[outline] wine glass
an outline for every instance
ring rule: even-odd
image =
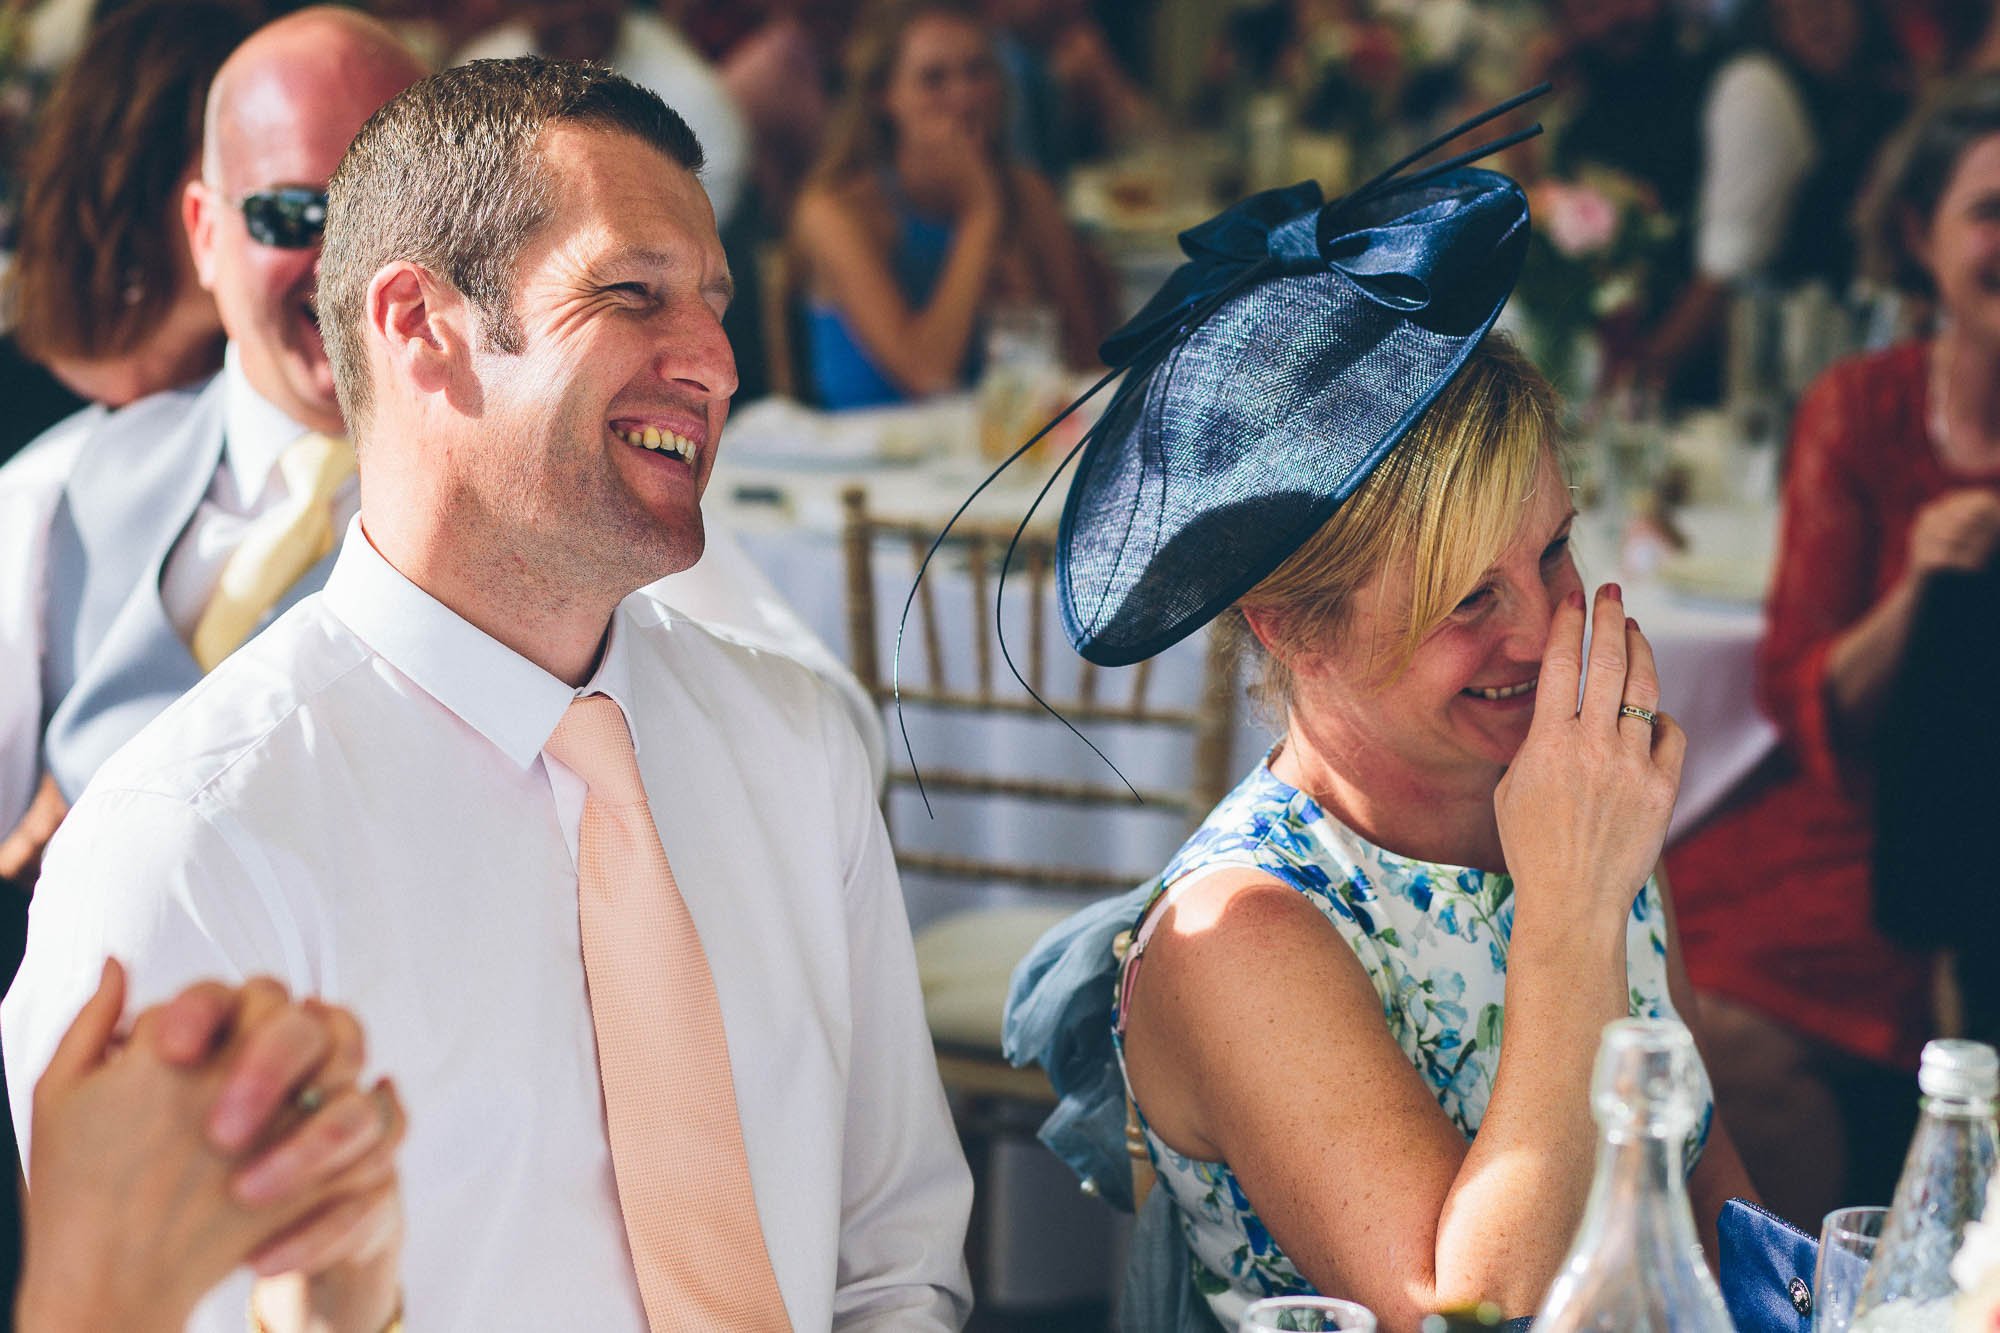
[[[1330,1331],[1334,1333],[1375,1333],[1377,1326],[1376,1316],[1364,1307],[1354,1302],[1318,1296],[1282,1296],[1259,1300],[1246,1309],[1238,1326],[1240,1333],[1255,1333],[1262,1330],[1285,1330]]]
[[[1846,1333],[1850,1325],[1855,1301],[1879,1239],[1888,1209],[1878,1206],[1841,1208],[1825,1216],[1814,1280],[1812,1333]]]

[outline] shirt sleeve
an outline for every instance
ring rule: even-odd
[[[1785,233],[1793,200],[1818,151],[1800,99],[1778,66],[1767,57],[1752,54],[1731,62],[1717,75],[1704,112],[1704,160],[1697,207],[1696,262],[1700,274],[1729,282],[1754,275],[1771,262]]]
[[[29,805],[38,782],[42,706],[41,675],[43,639],[44,578],[48,525],[28,497],[0,492],[0,577],[0,836],[15,827]]]
[[[1777,562],[1767,606],[1767,625],[1758,660],[1759,699],[1797,760],[1818,780],[1839,785],[1846,778],[1827,700],[1827,662],[1834,640],[1864,616],[1874,601],[1874,578],[1881,559],[1879,529],[1869,489],[1851,457],[1856,416],[1846,377],[1836,370],[1813,385],[1796,412],[1785,487]]]
[[[971,1181],[943,1094],[920,994],[912,942],[893,859],[857,738],[844,719],[829,707],[823,727],[843,814],[843,867],[849,938],[852,1032],[842,1184],[842,1214],[833,1326],[842,1330],[959,1329],[970,1311],[971,1294],[962,1251],[972,1198]]]
[[[28,1159],[32,1092],[60,1039],[96,985],[105,957],[117,956],[128,970],[127,1018],[170,997],[198,979],[213,978],[232,985],[258,974],[277,976],[296,992],[305,988],[303,951],[281,926],[261,885],[228,839],[185,800],[151,793],[112,789],[87,793],[52,840],[32,905],[26,956],[0,1011],[9,1098],[23,1163]]]
[[[71,465],[89,430],[103,416],[102,409],[85,409],[53,427],[0,469],[0,836],[13,829],[25,812],[41,778],[40,746],[44,711],[42,658],[46,640],[49,535]]]

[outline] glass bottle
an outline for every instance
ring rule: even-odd
[[[1876,1250],[1854,1305],[1853,1333],[1887,1333],[1902,1329],[1947,1328],[1958,1289],[1948,1268],[1963,1242],[1968,1225],[1979,1219],[1996,1162],[1995,1098],[2000,1089],[2000,1056],[1988,1045],[1964,1040],[1937,1040],[1925,1045],[1920,1068],[1921,1114]]]
[[[1602,1132],[1596,1172],[1577,1236],[1533,1326],[1538,1333],[1735,1333],[1702,1253],[1685,1184],[1683,1156],[1708,1099],[1706,1075],[1686,1026],[1671,1020],[1627,1018],[1606,1026],[1593,1073],[1590,1102]]]

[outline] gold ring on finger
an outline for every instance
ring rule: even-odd
[[[1644,723],[1650,727],[1656,725],[1658,715],[1655,711],[1630,703],[1623,703],[1619,710],[1620,717],[1632,717]]]

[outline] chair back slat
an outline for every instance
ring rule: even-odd
[[[932,582],[928,579],[917,586],[917,604],[921,636],[925,654],[928,688],[933,692],[946,690],[947,684],[943,662],[942,642],[938,624]],[[921,534],[907,534],[912,569],[920,568],[931,544]]]
[[[1142,660],[1133,668],[1128,706],[1129,713],[1135,719],[1145,717],[1147,689],[1151,678],[1153,659],[1148,658]]]
[[[753,261],[756,267],[760,300],[759,330],[764,347],[767,387],[773,395],[797,399],[799,386],[792,328],[794,305],[797,298],[795,267],[787,246],[782,241],[770,241],[758,247]]]
[[[1191,795],[1198,810],[1205,813],[1227,795],[1233,785],[1232,756],[1240,656],[1237,638],[1224,627],[1211,624],[1206,636],[1202,692],[1194,728],[1194,784]]]
[[[845,568],[845,591],[849,660],[862,686],[872,694],[879,693],[883,686],[879,663],[871,553],[871,540],[866,490],[858,485],[844,488],[841,498],[844,515],[843,547]]]
[[[971,597],[970,620],[974,627],[977,694],[982,703],[990,703],[993,698],[993,644],[986,633],[978,627],[987,614],[989,543],[984,534],[974,534],[967,543],[969,583]]]
[[[1035,542],[1028,548],[1026,561],[1030,595],[1030,657],[1029,682],[1036,692],[1047,696],[1046,658],[1046,599],[1049,580],[1049,547],[1041,542]]]

